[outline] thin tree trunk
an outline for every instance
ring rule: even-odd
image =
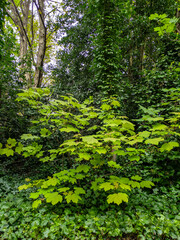
[[[39,44],[37,58],[35,74],[34,83],[35,81],[35,87],[41,87],[42,84],[43,70],[44,61],[46,49],[46,38],[47,28],[46,30],[44,15],[45,17],[44,8],[44,4],[45,0],[39,0],[39,7],[36,2],[37,1],[34,1],[38,10],[39,16],[40,27],[39,30]]]

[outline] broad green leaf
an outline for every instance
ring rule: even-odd
[[[117,154],[119,156],[125,156],[127,153],[123,150],[118,150],[113,152],[115,153],[113,154]]]
[[[14,139],[9,138],[7,141],[8,145],[10,145],[10,147],[14,147],[17,143],[18,142]]]
[[[7,157],[12,156],[14,155],[14,151],[12,149],[6,148],[4,150],[3,148],[3,153],[6,154]]]
[[[55,178],[51,178],[48,180],[43,182],[42,186],[40,187],[44,188],[48,188],[50,186],[56,186],[59,182],[59,180],[58,179],[54,177]]]
[[[130,156],[127,158],[131,161],[139,161],[140,159],[140,157],[136,155],[132,156]]]
[[[169,143],[165,143],[161,146],[160,150],[161,152],[165,151],[169,151],[173,149],[175,147],[179,147],[179,143],[177,142],[167,142]]]
[[[151,133],[147,131],[142,131],[144,132],[141,132],[138,134],[140,137],[147,138],[149,137]]]
[[[31,183],[29,184],[25,184],[18,187],[19,192],[20,191],[24,189],[25,190],[33,186],[32,185]]]
[[[15,148],[15,152],[17,152],[18,154],[22,154],[21,153],[23,149],[23,145],[19,142],[17,147]]]
[[[110,110],[111,108],[111,106],[105,103],[101,105],[101,108],[104,112],[106,110]]]
[[[111,105],[119,107],[121,106],[119,102],[120,101],[114,100],[111,102]]]
[[[126,129],[133,130],[134,130],[134,124],[131,123],[131,122],[124,120],[122,122],[122,127]]]
[[[129,185],[121,183],[120,186],[122,189],[127,190],[131,190],[131,187]]]
[[[107,152],[108,151],[104,148],[95,148],[95,151],[99,153],[100,154],[106,154]]]
[[[79,153],[78,156],[79,154],[79,158],[83,159],[88,160],[91,158],[91,155],[85,152],[83,153]]]
[[[38,207],[42,202],[41,200],[37,200],[35,201],[34,201],[32,205],[33,209]]]
[[[0,150],[3,146],[2,143],[0,143]]]
[[[148,115],[144,116],[143,115],[143,120],[151,122],[161,121],[165,119],[162,117],[152,117]]]
[[[99,189],[99,188],[98,184],[104,182],[104,178],[97,178],[95,181],[91,182],[91,189],[93,189],[95,191]]]
[[[103,139],[104,142],[113,142],[120,141],[119,138],[105,137]]]
[[[39,197],[40,193],[38,192],[34,192],[36,193],[31,193],[30,196],[30,198],[37,199]]]
[[[98,114],[95,112],[89,112],[88,115],[89,118],[94,118],[98,117]]]
[[[76,174],[75,177],[77,179],[81,179],[85,178],[85,175],[81,174]]]
[[[99,189],[104,189],[106,191],[110,190],[115,188],[116,187],[109,182],[104,182],[106,183],[103,183],[99,185]]]
[[[150,181],[142,181],[141,183],[140,181],[140,185],[142,188],[147,187],[145,188],[150,188],[155,185],[154,184],[154,183]]]
[[[86,193],[84,189],[79,187],[74,187],[75,192],[74,193],[79,195],[80,194],[85,194]]]
[[[90,144],[97,144],[98,142],[99,141],[92,136],[84,136],[86,137],[82,137],[82,141],[87,143]]]
[[[48,129],[44,128],[42,130],[41,128],[40,134],[41,132],[41,137],[47,137],[51,135],[52,134]]]
[[[67,202],[68,203],[72,202],[71,201],[75,203],[79,203],[77,202],[82,199],[81,198],[78,194],[72,193],[70,193],[65,197]]]
[[[68,187],[62,187],[64,188],[59,188],[58,191],[61,192],[66,192],[71,189]]]
[[[140,175],[136,175],[131,177],[132,180],[141,181],[142,177],[138,176]]]
[[[145,144],[150,144],[157,145],[160,143],[158,142],[164,141],[164,138],[160,137],[159,138],[147,139],[145,142]]]
[[[129,183],[133,188],[137,188],[135,187],[140,188],[140,183],[139,182],[131,181]]]
[[[111,167],[118,168],[116,169],[121,169],[123,167],[121,166],[115,162],[113,161],[108,161],[108,165]]]
[[[78,129],[71,126],[66,126],[68,127],[61,128],[60,131],[63,132],[69,132],[67,133],[72,132],[79,132],[79,130]]]
[[[76,168],[76,172],[82,172],[82,171],[86,173],[90,170],[90,166],[85,165],[81,165]]]
[[[58,202],[62,202],[63,199],[61,195],[57,192],[51,192],[53,193],[48,193],[44,194],[45,197],[47,202],[52,203],[54,205],[58,203]]]
[[[113,194],[110,194],[107,199],[107,201],[110,205],[110,203],[114,203],[118,205],[121,204],[124,200],[124,202],[128,202],[128,195],[124,193],[117,193]]]
[[[38,136],[34,136],[31,134],[23,134],[22,136],[21,134],[21,139],[24,140],[28,140],[39,139],[39,137]]]
[[[125,144],[133,145],[137,143],[145,141],[144,140],[144,138],[142,137],[139,137],[135,138],[135,139],[128,142]]]
[[[162,124],[157,124],[153,126],[152,130],[155,131],[160,130],[164,130],[168,128],[166,125]]]

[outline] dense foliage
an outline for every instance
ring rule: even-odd
[[[25,79],[28,75],[26,66],[34,66],[28,56],[21,56],[22,46],[21,37],[17,32],[9,18],[4,19],[5,9],[11,15],[11,5],[5,7],[5,1],[0,2],[0,156],[0,239],[69,239],[113,239],[132,240],[130,239],[164,240],[179,239],[180,225],[179,204],[180,190],[180,163],[179,158],[180,142],[180,67],[179,58],[180,46],[179,1],[171,0],[150,1],[144,0],[131,1],[105,0],[63,0],[59,8],[51,0],[47,10],[43,6],[45,16],[44,27],[48,32],[46,37],[48,52],[44,52],[46,61],[51,61],[51,69],[46,65],[38,71],[50,71],[43,79],[43,88],[30,88]],[[32,37],[32,43],[38,47],[38,41],[34,31],[39,29],[34,9],[41,7],[34,1],[18,0],[13,2],[19,11],[28,4],[30,17],[27,29],[22,30]],[[56,44],[52,40],[55,36],[53,31],[56,32],[58,50],[55,63],[52,50],[48,44]],[[46,44],[39,37],[39,44]],[[49,16],[54,13],[52,20]],[[21,12],[25,26],[25,20]]]

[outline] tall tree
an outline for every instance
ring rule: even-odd
[[[47,54],[48,44],[47,44],[54,30],[50,28],[50,17],[55,10],[57,6],[49,7],[48,3],[45,2],[45,0],[23,0],[25,1],[20,0],[14,1],[16,0],[8,0],[11,6],[7,10],[8,14],[17,28],[19,33],[20,39],[20,51],[21,67],[20,65],[21,72],[25,72],[25,78],[28,86],[32,86],[39,87],[42,85],[43,74],[43,70],[46,52]],[[51,10],[47,10],[48,7]]]

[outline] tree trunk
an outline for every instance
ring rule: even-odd
[[[40,25],[39,30],[39,44],[37,58],[35,74],[34,80],[35,84],[35,87],[40,87],[42,83],[43,71],[44,60],[45,56],[46,48],[46,36],[47,31],[44,21],[45,23],[44,15],[45,17],[44,8],[44,4],[45,0],[39,0],[39,6],[36,5],[38,9],[39,17],[39,21]]]

